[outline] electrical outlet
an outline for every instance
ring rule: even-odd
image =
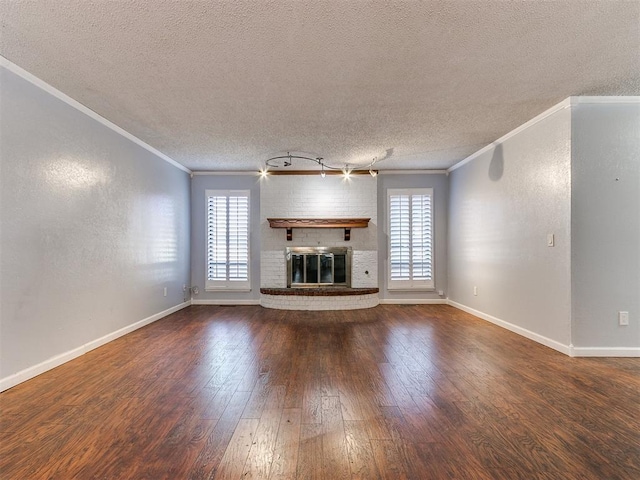
[[[186,284],[183,284],[183,292],[186,292],[187,290],[188,289]]]
[[[163,292],[163,296],[166,297],[167,295],[167,287],[164,287]]]
[[[619,325],[622,326],[628,326],[629,324],[629,312],[625,311],[619,311],[618,314]]]
[[[473,289],[473,295],[476,296],[478,295],[478,291],[477,286],[474,286]]]
[[[444,291],[442,290],[438,290],[438,295],[440,296],[444,296]]]

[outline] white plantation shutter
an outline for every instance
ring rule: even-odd
[[[411,222],[412,269],[413,279],[419,281],[428,281],[432,280],[432,224],[431,195],[413,195],[411,198],[412,211]]]
[[[390,198],[390,257],[391,267],[390,271],[392,280],[410,280],[411,249],[410,228],[410,195],[391,195]]]
[[[228,250],[229,254],[228,259],[228,279],[232,281],[248,281],[249,243],[249,207],[248,196],[229,196]]]
[[[222,191],[206,190],[207,204],[207,266],[206,289],[210,290],[221,289],[238,289],[245,290],[249,289],[249,191]]]
[[[433,256],[432,202],[433,194],[432,189],[388,189],[389,219],[389,270],[388,289],[399,289],[434,288],[433,269]]]
[[[207,203],[207,281],[214,280],[224,281],[227,277],[226,271],[227,259],[227,196],[209,196]]]

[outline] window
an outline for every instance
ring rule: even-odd
[[[435,285],[433,275],[433,263],[432,254],[433,250],[432,211],[433,190],[429,188],[422,189],[388,189],[389,233],[389,266],[388,289],[433,289]]]
[[[238,191],[206,190],[207,208],[207,257],[206,290],[250,290],[249,273],[249,190]]]

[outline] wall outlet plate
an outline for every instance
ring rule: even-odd
[[[629,312],[623,311],[619,311],[618,314],[619,325],[622,326],[628,326],[629,324]]]

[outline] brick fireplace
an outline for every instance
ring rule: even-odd
[[[378,304],[377,204],[377,188],[376,179],[369,176],[360,176],[347,180],[337,176],[323,178],[318,175],[287,175],[283,176],[270,176],[261,180],[261,305],[271,308],[314,310],[368,308]],[[346,282],[337,282],[341,285],[323,285],[322,278],[318,277],[316,282],[301,282],[314,285],[292,285],[291,268],[287,266],[287,251],[310,251],[319,247],[330,249],[346,249],[350,250],[351,291],[337,290],[347,288]],[[346,226],[330,226],[320,227],[301,223],[286,234],[282,227],[273,227],[268,219],[287,219],[310,220],[327,219],[338,220],[343,219],[360,220],[360,225],[346,233]],[[314,279],[313,257],[306,257],[297,261],[310,262],[310,279]],[[300,293],[281,289],[295,289],[302,286],[307,290]],[[316,267],[322,271],[321,258],[316,257]],[[336,261],[331,266],[335,274]]]

